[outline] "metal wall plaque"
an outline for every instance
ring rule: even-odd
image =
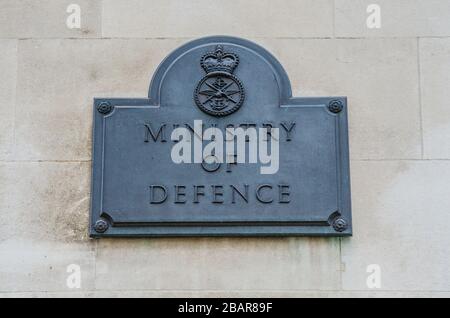
[[[168,56],[156,71],[150,86],[148,98],[134,99],[96,98],[94,103],[93,175],[91,221],[90,232],[92,237],[181,236],[348,236],[352,234],[349,165],[347,102],[345,97],[312,97],[293,98],[289,78],[281,65],[266,49],[245,40],[228,37],[209,37],[186,44]],[[258,155],[267,143],[267,154],[279,153],[275,169],[268,173],[261,168],[268,165],[267,160],[243,162],[238,160],[238,145],[231,161],[224,145],[226,161],[218,162],[195,158],[196,151],[209,143],[205,139],[195,146],[196,133],[201,135],[211,128],[224,132],[225,140],[229,129],[259,132]],[[173,155],[185,141],[193,141],[193,159],[192,163],[175,161]],[[245,156],[251,157],[251,145],[254,135],[245,135]],[[192,134],[192,138],[177,136],[181,128]],[[186,157],[192,155],[185,149],[177,154]],[[215,134],[209,142],[219,139]]]

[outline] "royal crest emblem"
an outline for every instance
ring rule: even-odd
[[[242,83],[233,73],[239,64],[239,57],[235,54],[224,50],[223,46],[219,45],[214,52],[206,53],[201,60],[201,65],[207,74],[200,82],[197,87],[194,94],[194,98],[197,105],[202,111],[210,115],[220,117],[227,116],[239,110],[245,99],[245,91]]]

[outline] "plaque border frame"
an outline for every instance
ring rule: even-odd
[[[346,97],[292,97],[290,81],[284,69],[277,59],[265,49],[255,43],[242,39],[224,36],[202,38],[188,43],[173,51],[159,66],[151,82],[147,98],[94,98],[93,152],[90,223],[89,233],[92,238],[111,237],[290,237],[298,236],[343,237],[352,236],[353,231],[352,224],[349,147],[348,124],[348,110]],[[104,146],[106,121],[118,111],[133,108],[160,108],[160,91],[166,72],[180,55],[200,46],[223,45],[228,44],[239,45],[254,51],[267,60],[274,68],[274,73],[279,84],[280,104],[281,108],[306,107],[319,107],[328,112],[330,116],[334,116],[336,121],[336,134],[338,185],[338,211],[331,211],[328,220],[304,222],[265,222],[233,223],[182,223],[146,224],[142,223],[132,224],[118,224],[102,207],[104,171]]]

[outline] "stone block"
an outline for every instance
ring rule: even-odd
[[[323,40],[319,39],[293,40],[260,39],[256,41],[268,48],[282,63],[290,76],[295,96],[347,96],[349,107],[350,141],[351,155],[352,160],[383,159],[421,159],[420,102],[417,57],[417,41],[413,39],[367,39]]]
[[[450,177],[450,162],[438,161],[391,161],[389,162],[353,162],[352,170],[354,238],[342,240],[342,259],[344,264],[343,285],[344,290],[368,290],[367,279],[373,272],[367,273],[368,265],[378,265],[381,270],[381,291],[437,291],[448,292],[450,288],[450,273],[448,269],[450,265],[450,240],[447,223],[450,206],[450,197],[448,193],[448,181]]]
[[[36,242],[84,242],[88,240],[88,226],[90,198],[90,163],[41,163],[17,162],[15,163],[0,163],[0,174],[2,182],[0,189],[0,242],[12,240],[28,240]]]
[[[330,37],[333,33],[333,0],[280,0],[276,1],[266,0],[237,0],[231,1],[209,0],[156,0],[152,1],[140,0],[123,1],[119,0],[104,0],[103,5],[103,21],[102,28],[104,37],[172,38],[200,37],[214,35],[229,35],[246,37],[250,36],[265,37]]]
[[[222,291],[232,290],[241,291],[250,290],[254,291],[275,290],[335,290],[340,288],[339,239],[290,238],[284,239],[269,238],[251,239],[213,239],[186,239],[133,240],[100,240],[98,246],[96,287],[101,290],[147,290]]]
[[[17,160],[80,160],[84,161],[91,160],[91,150],[93,99],[97,97],[147,97],[151,76],[159,64],[171,50],[179,45],[180,41],[140,40],[31,40],[19,42],[19,74],[16,124]]]
[[[12,156],[14,145],[14,118],[16,93],[17,71],[17,41],[13,40],[0,40],[0,50],[2,53],[2,57],[0,60],[0,72],[2,76],[0,80],[0,149],[0,160],[6,159]]]
[[[337,37],[425,37],[450,36],[450,20],[448,16],[450,11],[450,2],[446,0],[379,0],[375,1],[371,0],[336,0],[335,19],[335,33]],[[369,28],[367,25],[367,19],[375,13],[372,8],[368,13],[368,7],[373,4],[378,4],[381,11],[381,28]]]
[[[51,243],[27,241],[20,240],[16,237],[14,240],[6,241],[0,243],[0,298],[6,293],[16,292],[18,297],[27,297],[31,296],[36,297],[44,297],[46,292],[79,292],[83,290],[92,290],[94,286],[95,262],[95,253],[93,249],[86,244],[80,244],[56,242]],[[70,265],[77,265],[80,270],[80,285],[74,285],[70,276],[74,274],[71,270]],[[68,279],[71,283],[68,285]]]
[[[450,159],[450,111],[449,102],[450,98],[449,94],[450,80],[450,39],[420,39],[420,46],[421,84],[423,113],[424,147],[424,155],[426,159]]]
[[[0,38],[85,38],[100,37],[101,33],[101,0],[79,0],[75,1],[67,0],[1,0],[0,23]],[[71,4],[79,4],[81,24],[79,28],[72,29],[67,26],[66,21],[74,11],[68,10]]]

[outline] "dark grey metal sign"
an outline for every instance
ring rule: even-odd
[[[150,86],[148,98],[132,99],[97,98],[94,104],[93,176],[91,221],[90,232],[92,237],[149,236],[346,236],[352,235],[349,165],[347,102],[345,97],[293,98],[288,77],[280,63],[263,48],[245,40],[228,37],[210,37],[191,42],[172,53],[159,67]],[[224,147],[223,161],[208,161],[204,155],[209,141]],[[239,139],[238,132],[245,132],[243,157],[239,152],[239,143],[228,143]],[[219,158],[218,146],[212,153]],[[227,137],[233,130],[236,134],[231,139]],[[192,148],[186,148],[187,142],[192,142]],[[196,144],[199,134],[202,139]]]

